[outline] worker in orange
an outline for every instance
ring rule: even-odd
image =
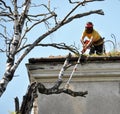
[[[103,52],[104,42],[104,40],[100,35],[93,27],[93,23],[91,22],[87,22],[85,28],[85,29],[83,33],[81,39],[80,39],[83,46],[83,50],[80,52],[85,53],[86,50],[89,49],[90,49],[89,53],[90,55],[95,54],[95,53],[99,55],[103,54],[104,50]],[[88,39],[89,40],[85,40],[86,36]]]

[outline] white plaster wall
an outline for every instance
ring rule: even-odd
[[[79,91],[84,91],[88,90],[88,94],[86,98],[78,97],[72,97],[68,95],[64,94],[56,95],[45,95],[39,94],[38,104],[39,108],[39,114],[120,114],[120,86],[119,82],[110,82],[106,81],[108,82],[75,82],[71,83],[70,87],[74,90]],[[47,84],[48,86],[50,85],[48,84]]]
[[[88,94],[86,98],[78,97],[72,97],[68,95],[64,94],[56,95],[45,95],[39,94],[38,101],[38,114],[120,114],[120,64],[119,62],[115,63],[116,62],[108,63],[92,63],[94,62],[83,65],[78,65],[77,71],[75,72],[70,84],[71,89],[75,91],[88,91]],[[51,87],[57,79],[58,77],[59,72],[62,67],[63,64],[55,64],[49,63],[51,64],[38,64],[30,65],[32,64],[27,65],[28,71],[29,72],[31,81],[36,81],[41,82],[47,86],[47,87]],[[63,77],[64,82],[68,79],[72,71],[73,67],[71,67],[65,71],[65,75]],[[65,86],[63,82],[61,86]]]

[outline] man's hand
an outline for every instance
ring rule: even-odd
[[[83,55],[87,49],[88,48],[83,48],[83,50],[81,52]]]
[[[83,50],[81,52],[82,54],[86,52],[88,46],[87,45],[89,44],[90,40],[85,40],[83,44]]]

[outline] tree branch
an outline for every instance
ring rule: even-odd
[[[28,28],[29,27],[25,27],[28,29],[26,29],[24,34],[22,38],[26,35],[26,33],[30,31],[32,28],[41,23],[44,22],[49,19],[53,17],[55,15],[50,15],[50,16],[44,19],[40,20],[35,23],[30,27]]]
[[[4,7],[8,9],[11,14],[13,14],[11,7],[6,5],[6,3],[2,0],[0,0],[1,3],[3,3]]]
[[[0,16],[4,16],[9,18],[13,20],[14,20],[13,16],[12,18],[13,14],[12,10],[10,6],[9,6],[5,4],[7,3],[2,0],[0,0],[0,1],[3,5],[5,8],[0,8],[0,9],[4,10],[0,12]],[[6,11],[8,8],[8,12]]]
[[[64,93],[74,97],[81,96],[82,97],[86,97],[84,96],[88,94],[88,92],[87,91],[83,92],[79,92],[81,91],[77,92],[73,91],[69,89],[61,88],[62,89],[56,88],[55,90],[52,86],[52,88],[46,88],[42,83],[38,83],[38,91],[42,94],[50,95],[53,94],[59,94]],[[58,83],[59,83],[59,82],[58,81]]]
[[[101,10],[97,10],[86,12],[81,14],[77,14],[73,16],[72,16],[65,21],[64,22],[63,24],[66,24],[70,22],[75,19],[81,18],[85,16],[92,15],[90,14],[95,14],[104,15],[104,12],[100,9]]]
[[[85,5],[85,3],[97,1],[105,1],[103,0],[83,0],[83,2],[73,2],[70,0],[68,1],[71,3],[77,3],[77,5],[66,15],[62,21],[62,24],[65,20],[66,22],[66,20],[72,13],[73,12],[81,5],[83,5],[81,6]]]
[[[79,52],[77,47],[74,46],[76,45],[71,45],[69,46],[64,43],[58,43],[60,44],[54,43],[50,44],[39,44],[36,46],[48,47],[49,46],[59,49],[68,50],[72,52],[77,55],[79,55]],[[26,48],[32,45],[33,44],[30,44],[26,45],[20,48],[17,52],[17,53]]]
[[[73,4],[78,3],[81,1],[77,1],[73,2],[72,0],[69,0],[69,3]]]
[[[37,83],[32,83],[29,87],[28,85],[28,89],[26,95],[23,96],[23,99],[22,104],[20,108],[20,112],[19,110],[20,114],[30,114],[31,111],[33,106],[33,103],[36,97],[38,97],[37,92]]]
[[[28,90],[26,94],[24,95],[22,104],[20,108],[20,114],[28,114],[30,113],[33,106],[33,103],[36,97],[38,97],[37,92],[38,89],[39,93],[49,95],[55,94],[59,94],[64,93],[69,95],[73,97],[77,97],[78,96],[83,97],[87,97],[85,96],[89,93],[86,91],[84,92],[80,91],[76,92],[69,89],[63,89],[65,88],[58,89],[60,88],[56,89],[50,88],[46,88],[42,83],[38,83],[34,82],[28,87]]]
[[[7,52],[5,50],[1,49],[0,48],[0,52]]]
[[[42,83],[38,83],[38,91],[42,94],[50,95],[53,94],[59,94],[64,93],[74,97],[80,96],[83,97],[87,97],[85,96],[89,93],[86,91],[84,92],[80,91],[76,92],[69,89],[61,88],[62,89],[56,88],[55,90],[52,86],[52,88],[46,88]]]
[[[17,96],[14,100],[15,100],[15,110],[16,114],[19,114],[19,100]]]

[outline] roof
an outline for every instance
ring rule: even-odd
[[[82,56],[81,58],[81,62],[83,62],[83,63],[87,61],[88,62],[120,62],[120,56],[112,56],[114,57],[110,56],[95,56],[97,57],[90,56],[86,57],[88,56]],[[66,58],[65,56],[51,56],[53,57],[48,57],[42,58],[44,57],[38,58],[31,58],[29,59],[29,63],[33,64],[40,63],[45,63],[54,62],[61,63],[59,62],[64,62]],[[72,56],[70,60],[71,62],[74,61],[72,62],[77,61],[78,57]]]

